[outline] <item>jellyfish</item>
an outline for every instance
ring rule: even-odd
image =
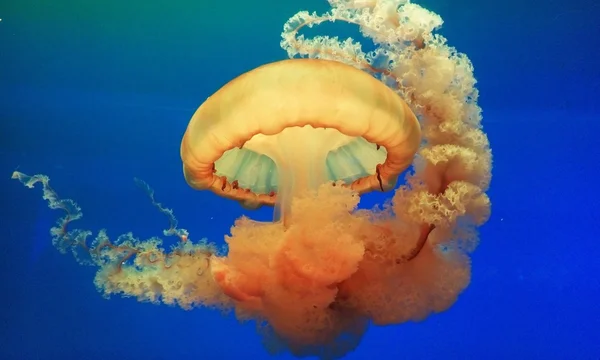
[[[471,281],[470,253],[478,246],[478,229],[490,216],[491,203],[486,193],[491,181],[492,157],[489,143],[483,130],[473,67],[467,56],[447,45],[447,40],[435,31],[443,24],[440,16],[406,0],[329,0],[331,11],[321,15],[301,11],[285,23],[281,43],[290,59],[266,64],[242,74],[219,89],[200,106],[191,119],[180,144],[184,178],[193,189],[210,191],[250,209],[273,206],[273,221],[260,222],[244,216],[235,221],[222,249],[206,240],[190,240],[188,231],[180,228],[172,210],[158,202],[150,185],[136,178],[136,183],[170,224],[162,234],[180,239],[172,249],[164,249],[160,237],[142,240],[129,233],[111,241],[102,230],[90,241],[91,231],[70,229],[70,223],[83,215],[75,201],[60,198],[50,186],[47,175],[12,174],[28,188],[40,183],[49,206],[67,213],[51,230],[54,245],[62,252],[71,251],[81,263],[99,266],[94,283],[105,296],[120,294],[155,303],[174,304],[186,309],[203,306],[234,311],[238,320],[255,320],[271,352],[286,350],[299,357],[339,358],[356,347],[369,325],[389,325],[422,320],[434,313],[448,310]],[[300,34],[301,29],[328,21],[341,21],[355,24],[377,47],[366,54],[357,41],[320,36],[310,39]],[[362,194],[375,191],[391,193],[389,202],[373,209],[358,208]]]

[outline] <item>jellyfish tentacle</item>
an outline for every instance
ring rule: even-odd
[[[153,206],[157,208],[159,212],[160,212],[166,216],[169,222],[170,226],[168,229],[163,230],[163,234],[166,236],[177,236],[183,242],[187,241],[189,233],[186,229],[178,228],[178,221],[174,215],[173,210],[165,207],[160,203],[155,200],[155,191],[144,181],[136,177],[134,181],[137,186],[144,191],[149,198]]]

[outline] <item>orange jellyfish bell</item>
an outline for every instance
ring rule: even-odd
[[[188,126],[181,145],[181,154],[185,179],[190,186],[196,189],[209,189],[221,196],[237,200],[246,207],[255,208],[265,204],[286,207],[294,196],[311,190],[328,181],[342,181],[360,194],[377,189],[388,191],[393,188],[400,173],[410,165],[420,144],[421,136],[419,124],[414,114],[402,98],[384,84],[363,71],[337,61],[314,59],[290,59],[260,66],[232,80],[210,97],[197,109]]]

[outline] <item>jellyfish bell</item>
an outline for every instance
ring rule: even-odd
[[[363,71],[337,61],[314,59],[290,59],[261,66],[233,79],[205,101],[194,114],[186,130],[181,146],[181,155],[185,179],[190,186],[198,190],[209,189],[221,196],[237,200],[245,207],[256,208],[265,205],[275,205],[275,219],[290,217],[291,199],[315,190],[323,183],[340,181],[359,194],[375,190],[387,191],[394,187],[398,177],[411,163],[420,143],[420,128],[417,119],[403,99],[384,84]]]

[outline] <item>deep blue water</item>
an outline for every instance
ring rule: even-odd
[[[328,3],[320,0],[247,2],[135,1],[18,0],[0,3],[0,223],[4,231],[0,251],[0,359],[208,359],[269,358],[252,323],[240,324],[232,316],[205,309],[186,310],[117,297],[105,301],[93,285],[94,268],[78,266],[71,256],[63,256],[51,245],[48,230],[59,214],[47,208],[39,189],[29,190],[9,177],[14,170],[48,174],[57,193],[76,200],[83,207],[84,217],[76,226],[96,231],[105,227],[112,236],[133,230],[139,238],[161,234],[164,219],[133,184],[137,176],[154,186],[158,200],[174,210],[182,226],[190,230],[192,237],[221,242],[235,219],[244,214],[263,220],[271,216],[267,208],[251,214],[236,203],[189,188],[182,177],[179,144],[189,119],[204,99],[232,78],[259,65],[287,57],[279,47],[281,25],[298,10],[323,11]],[[422,322],[369,329],[357,350],[347,355],[346,359],[600,359],[600,216],[598,188],[600,172],[600,149],[597,138],[600,128],[600,5],[590,0],[566,2],[443,0],[417,2],[441,15],[445,22],[440,32],[472,60],[479,86],[484,128],[489,137],[494,155],[491,220],[481,229],[481,244],[473,255],[473,281],[453,307]],[[364,204],[380,203],[390,194],[367,195]],[[338,31],[354,37],[357,30],[343,27]]]

